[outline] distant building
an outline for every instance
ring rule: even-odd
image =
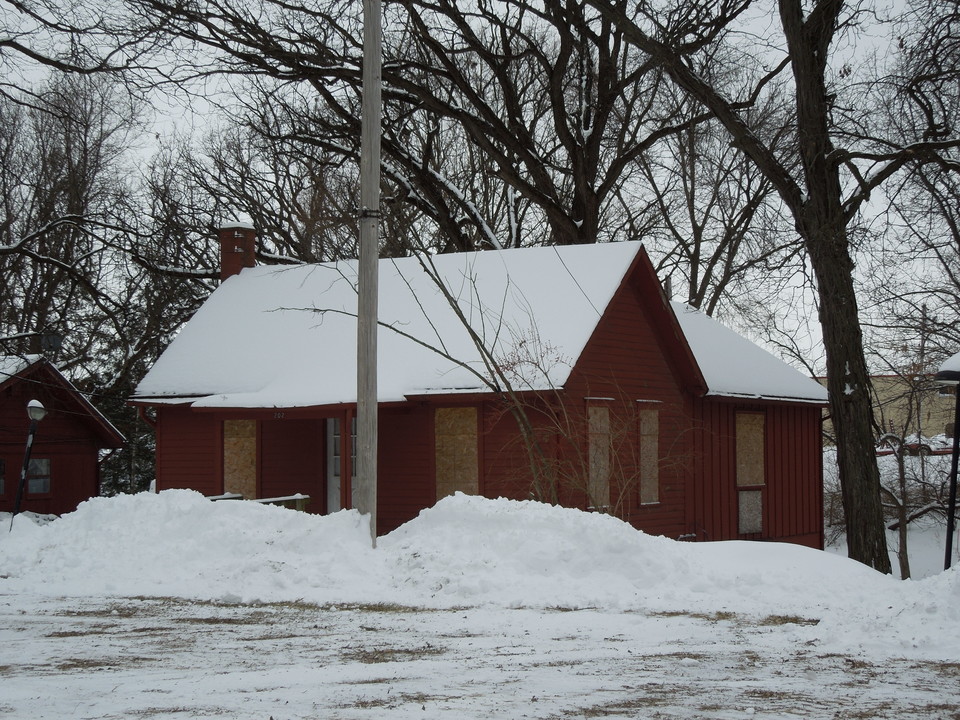
[[[897,374],[871,375],[874,398],[873,406],[875,423],[878,435],[891,434],[904,438],[915,436],[931,438],[941,435],[952,437],[954,430],[955,397],[956,386],[938,386],[933,379],[933,374],[901,375]],[[823,428],[828,442],[832,442],[832,426],[828,417]],[[822,384],[826,382],[824,378],[819,378]]]
[[[879,375],[872,377],[875,398],[874,411],[877,424],[886,432],[902,436],[917,435],[928,437],[939,435],[953,436],[956,386],[939,386],[934,383],[932,375],[920,375],[909,377],[898,375]]]

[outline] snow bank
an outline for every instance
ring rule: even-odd
[[[274,506],[236,501],[214,502],[191,490],[172,490],[157,494],[145,493],[88,500],[58,521],[41,528],[18,516],[12,533],[0,536],[0,592],[8,587],[55,595],[154,595],[242,601],[281,600],[305,596],[312,586],[324,586],[334,577],[362,593],[364,574],[354,571],[370,553],[368,524],[356,513],[340,513],[322,518]]]
[[[726,611],[758,617],[794,615],[820,625],[798,625],[798,642],[869,643],[872,638],[901,652],[942,645],[960,632],[960,575],[955,570],[918,582],[901,582],[836,555],[785,544],[736,542],[691,544],[645,535],[615,518],[535,503],[456,496],[447,498],[378,542],[378,550],[370,549],[367,520],[352,510],[323,517],[242,501],[212,502],[191,490],[92,499],[58,521],[42,526],[18,516],[12,532],[0,534],[0,593],[26,592],[62,596],[171,596],[241,602],[299,600],[320,603],[391,603],[442,608],[463,606],[596,608],[617,611],[718,613]]]
[[[397,561],[397,579],[430,603],[454,604],[493,602],[507,606],[580,607],[609,606],[619,608],[636,607],[643,598],[654,596],[664,580],[676,573],[689,572],[685,547],[664,538],[647,536],[612,516],[586,513],[530,501],[491,500],[459,494],[446,498],[380,541],[380,546]]]

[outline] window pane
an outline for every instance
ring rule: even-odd
[[[5,460],[0,459],[0,495],[3,495],[5,492]]]
[[[48,494],[50,491],[50,459],[31,459],[28,468],[28,475],[27,490],[28,494]]]

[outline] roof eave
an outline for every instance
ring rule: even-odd
[[[712,399],[738,401],[748,400],[761,402],[782,403],[812,405],[822,407],[827,407],[829,403],[827,399],[756,394],[731,392],[707,391],[703,396]]]

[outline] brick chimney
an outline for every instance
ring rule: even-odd
[[[256,233],[252,224],[248,222],[231,221],[221,224],[218,234],[221,252],[221,266],[220,277],[221,281],[239,273],[243,268],[255,266],[255,245]]]

